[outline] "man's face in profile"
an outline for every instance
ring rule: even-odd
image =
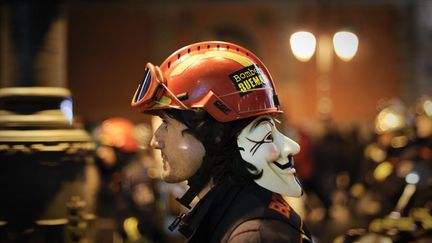
[[[205,149],[202,143],[191,134],[183,131],[187,129],[186,125],[162,112],[160,116],[162,120],[162,123],[155,132],[151,144],[152,148],[160,150],[163,163],[162,178],[165,181],[171,183],[176,183],[184,181],[194,175],[201,165],[205,154]]]

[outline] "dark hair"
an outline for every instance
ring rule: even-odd
[[[262,174],[255,166],[247,162],[242,159],[237,144],[237,137],[243,128],[253,121],[254,117],[226,123],[219,122],[202,109],[186,110],[170,109],[166,111],[167,115],[185,124],[188,127],[181,133],[189,133],[202,142],[206,151],[199,173],[204,173],[208,174],[209,178],[212,177],[215,183],[226,176],[236,183],[242,184],[251,182],[256,179],[260,178]]]

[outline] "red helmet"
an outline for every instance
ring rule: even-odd
[[[112,117],[102,122],[102,123],[96,133],[97,138],[102,145],[106,145],[118,148],[124,152],[136,152],[138,148],[138,142],[136,138],[135,131],[135,127],[133,123],[127,119],[120,117]]]
[[[139,86],[132,100],[132,107],[139,107],[141,112],[152,113],[158,110],[171,108],[180,109],[203,108],[213,117],[220,122],[226,122],[266,114],[281,112],[273,81],[265,65],[252,53],[243,47],[230,43],[218,41],[208,41],[189,45],[178,50],[166,59],[160,67],[147,63],[144,78]]]

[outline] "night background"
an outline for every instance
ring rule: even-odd
[[[149,148],[149,140],[158,122],[130,107],[132,97],[143,76],[146,63],[160,64],[174,51],[191,43],[208,40],[218,40],[236,43],[252,51],[265,63],[273,78],[284,113],[278,129],[299,143],[302,149],[296,158],[296,169],[306,192],[299,200],[288,199],[303,218],[318,242],[419,242],[431,240],[432,220],[430,210],[432,206],[432,0],[237,0],[227,1],[197,0],[158,0],[58,1],[0,0],[0,198],[0,242],[184,242],[181,236],[166,229],[171,219],[184,210],[175,204],[175,197],[184,189],[184,185],[169,185],[159,180],[160,156]],[[302,61],[293,54],[290,38],[297,31],[307,31],[314,36],[317,44],[310,60]],[[350,60],[343,60],[335,53],[332,38],[338,31],[348,31],[357,37],[358,49]],[[133,143],[133,147],[125,147],[118,139]]]

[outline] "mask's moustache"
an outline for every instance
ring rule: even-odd
[[[289,168],[294,167],[294,160],[292,155],[289,155],[288,157],[288,161],[287,163],[282,165],[283,164],[281,164],[276,161],[275,161],[272,163],[276,165],[276,166],[282,170]]]

